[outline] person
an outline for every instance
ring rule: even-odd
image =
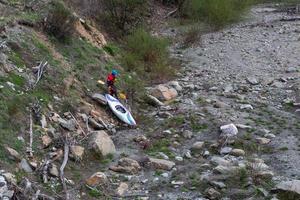
[[[117,91],[115,85],[116,78],[118,74],[118,71],[116,70],[112,70],[112,71],[107,77],[106,83],[108,88],[108,93],[111,95],[116,97],[117,98],[118,98]]]

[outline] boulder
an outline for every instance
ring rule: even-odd
[[[168,84],[169,86],[174,88],[175,90],[179,92],[183,90],[183,89],[180,85],[178,81],[170,81]]]
[[[81,146],[75,145],[74,145],[70,147],[71,152],[71,156],[72,156],[76,159],[77,159],[81,160],[84,154],[84,152],[85,148]]]
[[[50,176],[51,175],[55,177],[59,177],[59,171],[57,167],[57,165],[53,164],[52,163],[49,169]]]
[[[88,117],[88,122],[91,126],[93,128],[96,130],[102,130],[106,128],[101,124],[99,123],[94,119],[90,117],[89,119]]]
[[[136,174],[141,170],[141,166],[140,165],[136,160],[129,158],[121,158],[116,166],[111,166],[110,169],[111,170],[116,172],[132,174]]]
[[[46,135],[42,136],[41,140],[42,138],[43,147],[46,148],[52,143],[52,139],[47,135]]]
[[[100,185],[102,185],[108,183],[108,179],[106,175],[102,172],[96,172],[96,173],[92,175],[92,176],[87,179],[86,180],[86,184],[89,186],[94,187]]]
[[[204,146],[204,142],[198,141],[199,142],[195,142],[192,146],[191,149],[195,151],[200,150],[202,150]]]
[[[247,79],[246,79],[251,85],[255,85],[259,84],[259,81],[254,77],[247,77]]]
[[[96,93],[92,95],[92,99],[99,103],[103,105],[107,105],[107,101],[104,95],[97,93]]]
[[[230,153],[231,155],[236,156],[244,156],[245,155],[245,151],[241,149],[233,149]]]
[[[61,118],[59,118],[58,121],[62,127],[70,131],[75,131],[76,129],[76,121],[74,119],[66,120],[65,120]]]
[[[256,140],[259,144],[264,145],[269,143],[272,141],[270,139],[261,137],[257,137],[259,138],[256,138]]]
[[[221,147],[220,154],[228,154],[232,151],[232,147],[223,147],[222,149]]]
[[[19,164],[19,168],[23,170],[28,173],[32,173],[33,171],[31,167],[27,161],[26,159],[22,159],[20,163]]]
[[[221,133],[222,136],[231,137],[236,136],[238,132],[238,131],[237,127],[234,124],[230,123],[232,124],[224,125],[220,127]]]
[[[161,85],[163,84],[156,86],[155,88],[151,89],[150,94],[151,92],[151,95],[157,98],[162,101],[166,101],[171,100],[177,97],[178,95],[177,91],[173,88],[165,85]]]
[[[218,165],[227,166],[231,166],[232,164],[231,165],[230,161],[225,160],[224,158],[216,156],[213,156],[210,161],[213,165]]]
[[[17,182],[15,175],[8,172],[6,172],[1,175],[4,176],[7,182],[10,183],[15,184],[16,186]]]
[[[9,155],[9,157],[13,160],[17,161],[21,161],[21,157],[19,153],[15,150],[12,148],[6,146],[5,148],[7,152]]]
[[[116,193],[120,196],[122,196],[127,192],[128,188],[128,184],[123,182],[121,182],[117,189]]]
[[[153,158],[149,158],[150,162],[150,165],[156,169],[169,170],[171,170],[175,165],[175,163],[171,161],[160,159]]]
[[[146,102],[151,105],[156,106],[162,106],[165,104],[163,103],[158,99],[155,97],[151,95],[147,94],[146,97]]]
[[[219,165],[213,169],[214,173],[221,174],[231,174],[235,172],[240,168],[236,166],[227,166]]]
[[[92,132],[90,137],[89,140],[89,149],[92,149],[101,156],[106,156],[110,154],[115,154],[116,151],[115,146],[109,135],[104,131],[94,131],[96,132]]]
[[[285,181],[281,182],[275,186],[275,191],[284,192],[288,194],[290,195],[288,196],[293,196],[295,200],[296,199],[300,199],[300,180],[294,180],[290,181]]]
[[[209,199],[214,200],[215,199],[219,199],[221,195],[222,194],[213,188],[208,188],[205,192],[209,198]]]

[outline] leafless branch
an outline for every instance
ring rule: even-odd
[[[33,127],[32,112],[30,112],[30,127],[29,134],[30,138],[28,152],[29,153],[29,157],[31,157],[32,159],[33,155],[32,145],[33,143],[33,132],[32,128],[33,130],[32,126]]]
[[[60,168],[60,178],[62,183],[63,189],[65,193],[65,199],[68,200],[70,199],[69,192],[68,194],[67,186],[65,181],[64,172],[64,168],[65,168],[68,161],[69,150],[69,146],[67,136],[65,141],[64,148],[64,157],[63,162]]]

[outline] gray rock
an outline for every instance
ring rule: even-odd
[[[183,137],[189,139],[191,139],[193,136],[193,132],[189,131],[190,130],[185,130],[183,133]]]
[[[191,149],[194,150],[202,150],[204,146],[204,142],[198,141],[199,142],[195,142],[192,146]]]
[[[216,181],[211,181],[210,183],[211,185],[216,187],[220,189],[226,188],[226,187],[225,183]]]
[[[8,154],[9,154],[9,158],[11,158],[13,160],[17,161],[21,161],[21,157],[19,153],[15,150],[12,148],[6,146],[5,148]]]
[[[96,93],[92,95],[92,99],[99,103],[103,105],[107,105],[107,101],[104,95]]]
[[[243,104],[245,105],[241,105],[240,108],[240,109],[253,110],[254,109],[252,105],[248,104]]]
[[[220,151],[221,154],[229,154],[232,150],[232,148],[230,147],[223,147]]]
[[[233,149],[230,153],[231,155],[236,156],[244,156],[245,155],[245,151],[241,149]]]
[[[233,124],[227,124],[229,125],[224,125],[220,127],[220,129],[222,133],[221,135],[224,136],[228,137],[232,137],[237,135],[238,131],[237,127]]]
[[[59,173],[58,169],[56,165],[52,163],[49,169],[50,176],[51,175],[55,177],[59,177]]]
[[[261,137],[257,137],[259,138],[256,138],[256,140],[259,144],[264,145],[269,143],[272,141],[270,139]]]
[[[76,129],[76,121],[72,119],[68,120],[65,120],[61,118],[58,119],[58,120],[61,126],[66,129],[70,131],[75,131]]]
[[[175,163],[171,161],[160,159],[153,158],[149,158],[150,160],[150,165],[156,169],[171,170],[175,165]]]
[[[110,170],[117,172],[124,173],[133,174],[137,174],[141,169],[141,167],[138,161],[134,160],[135,159],[128,158],[124,157],[126,158],[121,158],[118,162],[118,164],[114,166],[110,166]]]
[[[163,104],[160,100],[157,100],[159,99],[153,96],[148,94],[147,96],[146,94],[146,102],[151,105],[156,106],[164,106],[164,102]]]
[[[210,161],[213,165],[220,165],[227,166],[231,166],[231,165],[230,161],[228,161],[221,157],[215,156],[213,156]]]
[[[215,199],[219,199],[221,195],[222,194],[213,188],[208,188],[205,192],[209,198],[209,199],[214,200]]]
[[[287,73],[294,73],[298,71],[299,70],[295,67],[288,67],[286,70]]]
[[[171,100],[177,97],[178,95],[177,91],[173,88],[166,85],[162,85],[163,84],[156,86],[157,87],[151,89],[150,91],[151,95],[157,98],[162,101],[166,101]]]
[[[179,92],[183,90],[183,89],[180,85],[178,81],[172,81],[167,84],[172,87]]]
[[[116,151],[115,146],[109,135],[104,131],[96,131],[89,134],[91,135],[89,139],[89,149],[92,149],[101,156],[106,156],[110,154],[115,154]]]
[[[96,130],[102,130],[106,128],[101,124],[99,123],[94,119],[90,117],[89,116],[88,121],[92,128],[94,128]]]
[[[22,159],[20,163],[19,164],[20,169],[21,169],[28,173],[32,173],[33,171],[31,167],[27,161],[26,159]]]
[[[254,77],[247,77],[247,80],[250,84],[255,85],[259,84],[259,81]]]
[[[184,159],[180,156],[176,156],[175,159],[176,160],[180,162],[184,161],[182,160]]]
[[[292,196],[292,194],[295,198],[300,198],[300,180],[293,180],[291,181],[285,181],[281,182],[275,186],[275,190],[278,191],[282,191],[287,193]]]

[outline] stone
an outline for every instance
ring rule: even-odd
[[[65,120],[61,118],[59,118],[58,121],[62,127],[70,131],[75,131],[76,129],[76,121],[74,119],[66,120]]]
[[[84,147],[78,145],[74,145],[70,147],[71,155],[76,159],[77,159],[81,160],[83,157],[85,149]]]
[[[183,133],[183,137],[187,139],[191,139],[193,136],[193,132],[189,131],[190,130],[185,130]]]
[[[50,176],[51,175],[55,177],[59,177],[59,169],[58,171],[57,165],[56,165],[52,163],[49,169]]]
[[[183,157],[179,156],[177,156],[176,155],[175,160],[181,162],[183,161]]]
[[[236,127],[242,129],[252,129],[252,126],[241,124],[236,124]]]
[[[259,138],[256,138],[256,140],[259,144],[264,145],[269,143],[272,141],[270,139],[261,137],[257,137]]]
[[[97,93],[96,93],[92,95],[92,99],[97,102],[103,105],[107,105],[107,101],[104,95]]]
[[[184,155],[185,157],[189,159],[192,158],[191,153],[191,151],[189,150],[187,150]]]
[[[117,191],[116,191],[119,196],[124,196],[124,195],[127,191],[129,187],[127,183],[123,182],[121,182],[117,189]]]
[[[168,84],[169,86],[174,88],[175,90],[179,92],[183,90],[183,89],[180,85],[178,81],[170,81]]]
[[[247,79],[246,79],[251,85],[255,85],[259,84],[258,80],[254,77],[247,77]]]
[[[220,151],[221,154],[229,154],[232,150],[232,148],[230,147],[223,147]]]
[[[171,161],[160,159],[153,158],[149,158],[150,160],[150,165],[156,169],[169,170],[171,170],[175,165],[175,163]]]
[[[202,150],[204,147],[204,142],[198,141],[199,142],[195,142],[192,146],[191,149],[195,151],[200,150]]]
[[[7,146],[5,148],[8,154],[9,154],[9,158],[11,158],[13,160],[17,161],[21,161],[21,157],[19,153],[15,150],[14,149]]]
[[[299,199],[300,197],[300,180],[294,180],[290,181],[283,181],[278,184],[275,186],[275,190],[280,192],[284,192],[290,195],[290,196],[294,196],[294,199]]]
[[[216,187],[220,189],[226,188],[226,187],[225,183],[216,181],[212,181],[208,183],[212,184],[211,185]]]
[[[162,101],[168,101],[173,99],[177,97],[178,95],[177,91],[175,89],[165,85],[163,85],[162,84],[155,87],[156,88],[151,89],[150,94],[151,92],[151,95]]]
[[[15,184],[16,186],[17,182],[15,175],[8,172],[4,172],[6,173],[2,173],[2,176],[4,176],[7,182],[10,183]]]
[[[47,126],[47,121],[45,115],[42,115],[40,122],[42,127],[42,128],[46,128]]]
[[[233,91],[233,86],[231,85],[226,85],[224,89],[225,94],[226,93],[229,93]]]
[[[264,135],[265,138],[272,139],[277,137],[274,135],[274,134],[268,133]]]
[[[224,125],[220,127],[221,133],[222,136],[231,137],[236,136],[238,132],[238,131],[237,127],[234,124],[230,123],[232,124]]]
[[[209,198],[209,199],[214,200],[215,199],[219,199],[221,195],[222,194],[213,188],[208,188],[205,192]]]
[[[111,154],[115,154],[116,151],[115,146],[113,142],[109,136],[105,131],[94,131],[96,132],[92,132],[90,137],[89,140],[89,149],[92,149],[101,156],[104,157]]]
[[[219,174],[230,174],[238,170],[240,168],[236,166],[229,166],[219,165],[213,169],[213,172]]]
[[[95,187],[99,185],[103,185],[108,183],[108,179],[106,175],[102,172],[97,172],[94,174],[85,181],[87,185],[91,187]]]
[[[213,156],[210,161],[213,165],[218,165],[229,166],[231,165],[230,161],[228,161],[221,157],[215,156]]]
[[[228,154],[235,156],[244,156],[245,155],[245,151],[241,149],[234,149]]]
[[[295,67],[289,67],[286,69],[286,73],[294,73],[298,71],[299,70]]]
[[[168,178],[169,176],[169,174],[165,172],[166,173],[162,173],[161,176],[165,178]]]
[[[89,126],[90,124],[92,128],[96,130],[102,130],[106,128],[101,124],[99,123],[94,119],[90,117],[88,119]]]
[[[46,135],[42,136],[41,140],[42,138],[43,147],[46,148],[52,143],[52,139],[47,135]]]
[[[240,106],[240,109],[251,110],[253,110],[254,109],[252,105],[248,104],[244,104]]]
[[[22,159],[20,163],[19,164],[20,169],[21,169],[28,173],[32,173],[33,171],[31,167],[27,161],[26,159]]]
[[[133,174],[137,174],[141,169],[141,167],[138,161],[134,160],[135,159],[128,158],[124,157],[126,158],[121,158],[116,166],[110,166],[110,170],[117,172],[124,173]]]
[[[165,154],[163,152],[159,152],[158,154],[162,159],[169,160],[169,157]]]
[[[164,103],[163,103],[157,98],[151,95],[147,94],[146,97],[146,102],[151,105],[156,106],[160,107],[158,106],[164,106]]]

